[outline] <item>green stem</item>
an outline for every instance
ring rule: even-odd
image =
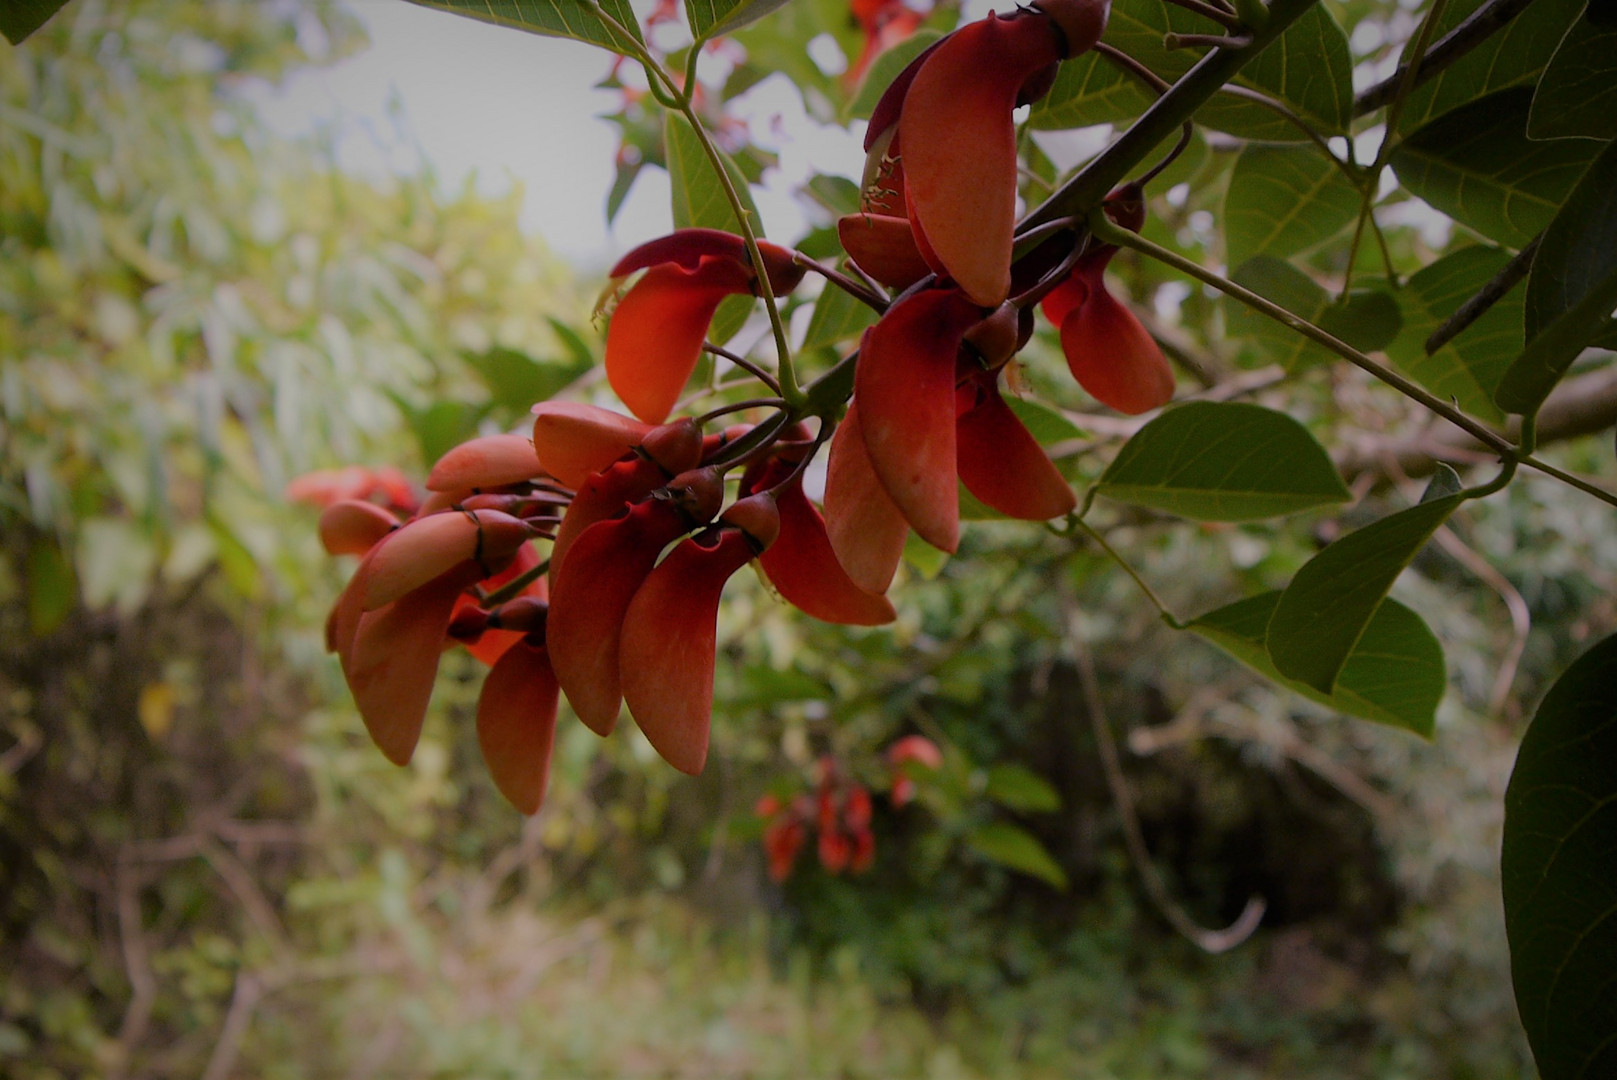
[[[480,603],[486,607],[494,607],[513,599],[520,595],[526,587],[542,577],[548,570],[551,561],[547,559],[494,591],[483,596]]]
[[[1176,630],[1183,630],[1187,626],[1174,615],[1135,570],[1105,539],[1098,531],[1080,518],[1075,518],[1073,523],[1095,543],[1127,574],[1158,611],[1163,621]]]
[[[1196,263],[1114,224],[1103,213],[1097,212],[1090,217],[1090,227],[1093,234],[1104,242],[1132,248],[1169,265],[1291,328],[1342,357],[1468,433],[1485,445],[1504,456],[1514,456],[1516,448],[1504,437],[1435,396],[1422,387],[1351,347],[1302,318],[1257,294],[1208,270]]]

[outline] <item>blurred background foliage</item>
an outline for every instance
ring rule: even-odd
[[[340,4],[311,0],[175,3],[78,0],[26,45],[0,53],[0,1073],[13,1076],[728,1075],[1195,1077],[1518,1077],[1532,1072],[1511,999],[1496,870],[1501,799],[1525,709],[1590,637],[1617,623],[1617,535],[1592,501],[1532,476],[1464,515],[1397,588],[1444,640],[1452,679],[1434,742],[1338,717],[1262,682],[1204,643],[1169,631],[1093,549],[1023,526],[981,523],[947,563],[913,553],[892,627],[856,632],[795,617],[750,579],[727,593],[714,752],[704,777],[674,774],[632,730],[606,742],[564,725],[547,808],[529,821],[509,811],[483,773],[470,724],[478,677],[469,658],[452,652],[415,762],[396,771],[371,746],[321,642],[321,621],[345,574],[319,552],[312,514],[281,499],[286,480],[316,467],[395,462],[418,472],[461,437],[520,425],[530,403],[563,387],[594,393],[592,291],[516,227],[518,200],[445,190],[429,171],[382,183],[339,174],[322,148],[270,137],[241,90],[364,48],[363,29]],[[1135,512],[1108,512],[1105,529],[1183,616],[1282,581],[1329,536],[1326,520],[1196,530]],[[874,868],[834,875],[805,855],[782,884],[766,875],[756,799],[808,792],[827,764],[876,791]],[[1336,424],[1397,435],[1402,405],[1336,370],[1262,390],[1267,354],[1222,338],[1222,308],[1196,291],[1163,330],[1206,364],[1257,368],[1259,398],[1312,420],[1331,446]],[[1269,903],[1263,929],[1234,953],[1207,956],[1169,929],[1141,886],[1095,743],[1101,729],[1119,740],[1145,841],[1169,892],[1206,926],[1230,922],[1254,894]],[[1233,154],[1198,146],[1198,182],[1158,208],[1157,239],[1204,254]],[[912,733],[943,747],[943,768],[913,773],[918,797],[895,807],[885,748]],[[1091,478],[1119,433],[1094,417],[1067,463]],[[1360,486],[1366,519],[1419,490],[1368,469]],[[1142,302],[1178,286],[1124,253],[1116,270]],[[1511,603],[1534,620],[1508,696],[1494,685],[1512,650]],[[1441,251],[1407,226],[1388,230],[1394,256],[1415,266]],[[1075,405],[1076,394],[1036,361],[1026,374],[1042,400]],[[768,21],[746,35],[759,63],[783,48]],[[1561,463],[1593,470],[1608,445],[1563,446]],[[805,71],[805,85],[830,102],[847,87]]]

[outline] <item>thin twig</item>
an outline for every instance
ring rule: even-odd
[[[1518,283],[1527,276],[1543,236],[1542,232],[1525,246],[1488,282],[1474,295],[1463,303],[1451,316],[1426,339],[1424,347],[1427,356],[1432,355],[1473,323],[1502,298]]]
[[[889,305],[887,298],[847,275],[820,263],[799,252],[793,252],[793,261],[798,265],[819,274],[832,283],[879,313],[885,313]]]
[[[1244,25],[1234,13],[1222,7],[1217,7],[1202,0],[1168,0],[1172,4],[1211,20],[1231,31],[1243,30]]]
[[[751,361],[714,343],[704,341],[702,350],[721,358],[749,373],[765,383],[777,395],[780,391],[779,382],[773,375]]]
[[[221,1032],[202,1076],[202,1080],[225,1080],[231,1073],[242,1042],[250,1026],[253,1013],[263,993],[263,986],[252,972],[240,971],[237,975],[230,1005],[221,1028]]]
[[[1501,716],[1527,644],[1531,623],[1530,611],[1522,595],[1505,576],[1458,536],[1449,526],[1445,525],[1436,530],[1435,537],[1440,546],[1476,577],[1496,592],[1504,603],[1510,616],[1512,631],[1511,641],[1500,661],[1489,698],[1488,711],[1491,716]]]
[[[1411,89],[1428,81],[1476,48],[1527,8],[1534,0],[1493,0],[1479,8],[1428,49],[1415,71]],[[1359,117],[1387,105],[1397,93],[1406,73],[1406,65],[1401,65],[1390,77],[1360,93],[1354,101],[1354,116]]]

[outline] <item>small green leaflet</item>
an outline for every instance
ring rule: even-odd
[[[818,298],[800,349],[806,351],[840,342],[857,336],[876,321],[876,313],[872,308],[841,289],[827,284]]]
[[[1526,137],[1526,122],[1533,94],[1530,87],[1503,90],[1453,111],[1409,135],[1392,151],[1389,160],[1400,181],[1415,195],[1474,231],[1515,249],[1524,246],[1549,223],[1600,148],[1599,143],[1578,139],[1535,142]]]
[[[1422,385],[1443,399],[1454,398],[1462,409],[1484,420],[1495,421],[1503,416],[1492,398],[1502,376],[1522,347],[1523,289],[1514,289],[1431,356],[1425,352],[1425,340],[1467,300],[1489,282],[1511,258],[1505,250],[1479,244],[1452,252],[1414,274],[1399,295],[1403,310],[1404,330],[1387,350],[1394,362]]]
[[[1280,596],[1267,629],[1266,646],[1277,672],[1326,694],[1332,693],[1343,669],[1399,574],[1460,504],[1464,495],[1454,494],[1421,503],[1373,523],[1335,541],[1303,566]]]
[[[685,9],[693,37],[699,42],[730,32],[764,17],[782,6],[788,0],[685,0]]]
[[[1234,522],[1268,518],[1345,501],[1351,496],[1324,450],[1301,424],[1282,413],[1248,403],[1193,402],[1167,410],[1130,438],[1097,483],[1099,493],[1116,500],[1162,510],[1193,520]]]
[[[1617,21],[1602,27],[1591,20],[1589,10],[1571,25],[1538,82],[1528,122],[1528,135],[1535,139],[1578,137],[1608,140],[1617,135]],[[1601,0],[1593,0],[1590,9]]]
[[[1143,112],[1155,98],[1133,75],[1123,71],[1095,51],[1064,61],[1060,66],[1055,81],[1046,96],[1033,105],[1028,122],[1035,130],[1061,130],[1129,120]]]
[[[1515,998],[1543,1080],[1601,1080],[1617,1073],[1617,993],[1613,993],[1617,959],[1617,883],[1613,855],[1617,850],[1617,635],[1602,640],[1568,668],[1549,691],[1523,739],[1505,797],[1501,877]]]
[[[1238,265],[1257,255],[1267,254],[1283,258],[1306,251],[1332,238],[1358,216],[1363,196],[1338,165],[1311,144],[1304,146],[1249,145],[1240,152],[1231,174],[1225,200],[1225,238],[1229,264]]]
[[[57,629],[71,612],[78,599],[78,585],[71,565],[61,548],[53,540],[38,538],[29,546],[26,567],[26,578],[30,629],[35,636],[44,637]]]
[[[972,829],[965,837],[966,844],[988,860],[1040,879],[1060,890],[1066,890],[1068,886],[1066,874],[1044,846],[1031,834],[1016,826],[1002,822],[991,822]]]
[[[0,5],[0,33],[15,46],[19,44],[38,29],[65,4],[66,0],[6,0],[6,4]]]
[[[1617,142],[1607,146],[1591,166],[1545,234],[1528,280],[1526,307],[1527,348],[1503,374],[1495,398],[1504,410],[1534,414],[1583,348],[1604,330],[1617,303]],[[1583,140],[1563,140],[1570,143],[1589,145]]]
[[[673,221],[676,229],[703,227],[738,233],[740,227],[723,188],[715,175],[700,139],[684,117],[669,111],[664,126],[667,166],[670,177]],[[720,306],[709,331],[709,340],[722,344],[735,334],[752,313],[754,302],[751,296],[734,296],[726,299]],[[755,229],[760,228],[760,219],[745,178],[732,160],[719,151],[724,167]]]
[[[1266,649],[1267,628],[1282,592],[1273,590],[1218,609],[1193,620],[1188,627],[1258,673],[1314,701],[1346,714],[1408,730],[1429,740],[1433,735],[1436,709],[1446,689],[1445,659],[1439,642],[1418,614],[1389,597],[1377,610],[1344,665],[1333,692],[1326,694],[1304,683],[1281,675],[1275,668]]]
[[[461,356],[481,377],[497,406],[524,415],[534,403],[548,400],[565,387],[594,368],[593,358],[587,354],[582,358],[538,360],[521,351],[501,346],[478,352],[462,349]]]
[[[1012,763],[1000,763],[989,768],[986,777],[984,792],[987,798],[1010,810],[1021,813],[1048,813],[1061,809],[1061,799],[1059,793],[1045,778],[1022,766]]]
[[[1223,298],[1228,336],[1236,340],[1252,340],[1264,361],[1279,364],[1290,372],[1333,360],[1333,353],[1281,323],[1249,307],[1236,298],[1227,296]],[[1328,294],[1306,274],[1284,260],[1260,255],[1239,265],[1230,276],[1232,281],[1260,295],[1295,315],[1316,324],[1329,302]]]
[[[450,12],[502,26],[519,29],[546,36],[569,38],[597,45],[619,53],[623,52],[621,36],[595,15],[594,4],[581,0],[409,0],[418,5]],[[599,7],[638,40],[643,40],[637,19],[627,0],[600,0]]]

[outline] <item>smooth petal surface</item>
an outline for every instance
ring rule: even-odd
[[[956,483],[955,384],[956,361],[964,332],[982,319],[981,311],[957,289],[939,289],[920,292],[892,307],[865,337],[855,377],[855,397],[859,404],[861,428],[872,468],[905,518],[929,544],[952,553],[958,544],[958,495]]]
[[[711,717],[715,654],[716,624],[720,595],[726,581],[753,557],[753,547],[739,530],[721,527],[712,546],[704,546],[693,539],[683,540],[646,578],[628,608],[622,627],[622,691],[631,715],[658,753],[678,770],[694,775],[701,771],[707,753]]]
[[[838,235],[843,248],[854,262],[869,275],[890,288],[902,290],[925,277],[931,270],[917,245],[913,228],[907,218],[864,213],[844,215],[838,222]]]
[[[387,536],[373,551],[365,586],[364,609],[370,611],[391,602],[465,560],[477,559],[487,574],[501,570],[531,534],[525,522],[496,510],[480,510],[467,512],[451,511],[414,519]]]
[[[747,257],[745,242],[739,234],[709,228],[685,228],[641,244],[625,254],[611,270],[610,277],[622,277],[639,270],[662,264],[674,264],[689,270],[696,269],[704,257],[717,256],[744,264]]]
[[[984,504],[1011,517],[1037,522],[1064,516],[1077,506],[1074,492],[1035,439],[1006,404],[991,378],[985,387],[961,389],[977,398],[976,404],[960,416],[957,425],[959,477],[969,491]]]
[[[539,475],[542,469],[533,444],[527,437],[510,434],[497,434],[473,439],[454,447],[438,460],[429,474],[426,485],[432,492],[447,492],[470,488],[480,489],[497,487],[529,480]]]
[[[1175,387],[1173,372],[1161,350],[1135,315],[1107,291],[1098,271],[1088,281],[1088,298],[1061,322],[1061,344],[1071,372],[1080,385],[1098,401],[1124,414],[1136,414],[1160,407],[1172,399]]]
[[[358,620],[346,669],[349,686],[370,736],[389,760],[398,765],[408,764],[417,743],[435,679],[448,625],[459,594],[482,574],[475,563],[465,563],[377,610],[367,612]]]
[[[595,523],[578,536],[552,583],[551,604],[546,632],[547,646],[558,681],[581,721],[603,737],[614,729],[620,705],[619,644],[625,613],[661,551],[688,528],[684,517],[668,502],[650,499],[633,507],[625,517]]]
[[[719,303],[727,296],[749,293],[753,275],[745,265],[726,258],[705,257],[694,271],[670,262],[654,266],[627,291],[611,317],[604,360],[610,385],[634,415],[652,424],[666,419],[695,368],[706,333]]]
[[[829,622],[853,625],[879,625],[893,620],[897,614],[887,597],[861,589],[843,568],[831,546],[824,518],[803,491],[799,480],[775,491],[781,529],[774,543],[759,558],[768,579],[786,600],[813,617]],[[792,469],[789,463],[779,462],[757,486],[770,487]]]
[[[605,470],[592,475],[579,487],[557,530],[551,551],[550,581],[554,583],[564,558],[579,535],[593,524],[621,515],[630,504],[639,501],[667,480],[666,474],[653,462],[637,456],[617,463]]]
[[[978,305],[998,305],[1009,292],[1012,237],[1016,206],[1017,167],[1013,111],[1024,80],[1060,58],[1061,39],[1050,19],[1039,15],[990,17],[966,26],[944,39],[917,72],[904,98],[899,127],[909,199],[918,227],[951,276]]]
[[[854,584],[868,593],[881,594],[887,591],[900,560],[909,530],[908,523],[881,483],[871,466],[855,403],[850,405],[843,421],[833,435],[829,456],[824,510],[828,540],[838,561]]]
[[[479,696],[476,725],[480,749],[497,788],[519,812],[529,815],[538,812],[547,787],[559,703],[559,689],[545,648],[522,640],[509,648],[489,672]]]
[[[608,467],[640,443],[652,425],[607,409],[581,403],[550,401],[534,405],[533,445],[541,467],[567,487],[577,489],[591,473]]]
[[[322,512],[318,527],[320,539],[327,553],[333,555],[347,554],[362,555],[399,526],[398,518],[383,508],[371,502],[348,499],[333,503]]]

